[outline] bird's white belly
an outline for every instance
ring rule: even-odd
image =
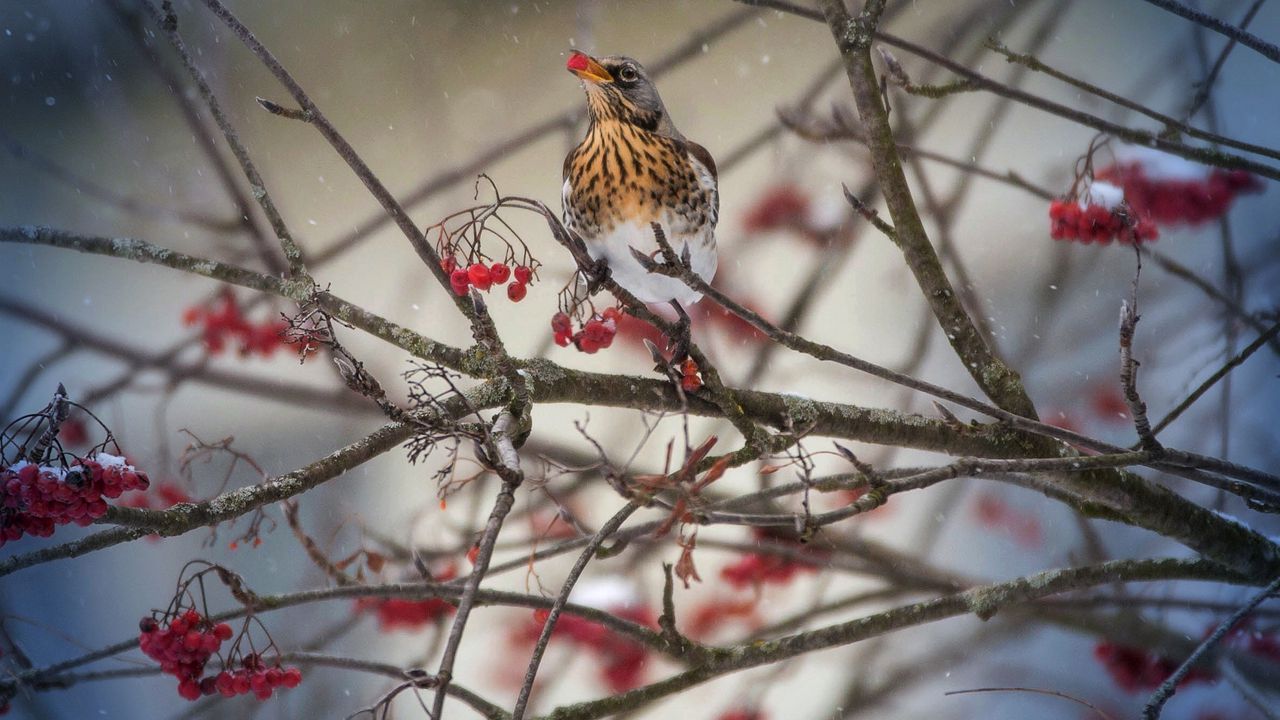
[[[661,260],[652,226],[636,222],[619,224],[603,231],[586,245],[593,258],[603,259],[608,263],[613,279],[644,303],[663,303],[674,300],[684,306],[694,304],[703,296],[679,279],[649,272],[632,256],[630,248]],[[673,233],[668,228],[679,224],[668,221],[662,223],[668,241],[676,252],[683,255],[687,243],[691,267],[694,273],[708,283],[714,278],[717,266],[717,256],[713,228],[709,227],[697,233]]]

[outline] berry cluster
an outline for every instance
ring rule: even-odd
[[[802,572],[812,572],[817,570],[823,558],[820,552],[795,540],[789,540],[769,536],[765,531],[756,528],[755,533],[757,540],[768,540],[774,542],[786,542],[813,556],[811,560],[801,560],[774,554],[754,553],[746,553],[737,562],[721,568],[720,577],[735,588],[759,587],[765,584],[786,584]]]
[[[228,289],[220,294],[219,298],[208,305],[191,307],[184,311],[182,318],[184,325],[190,326],[199,324],[202,328],[204,345],[211,354],[218,354],[224,351],[229,340],[236,340],[239,344],[239,352],[242,357],[254,354],[267,358],[287,342],[283,334],[289,327],[288,322],[282,319],[269,320],[257,323],[251,322],[245,317],[233,293]]]
[[[641,686],[648,650],[643,644],[596,623],[574,615],[561,614],[552,633],[553,638],[568,640],[577,647],[595,655],[601,679],[612,692],[623,692]],[[652,612],[642,606],[618,606],[607,609],[611,614],[617,617],[650,626],[655,624]],[[534,614],[534,621],[526,627],[520,638],[523,642],[531,642],[537,639],[549,615],[547,610],[536,610]]]
[[[1117,686],[1128,692],[1151,691],[1160,686],[1178,667],[1179,663],[1144,649],[1104,641],[1095,645],[1094,656],[1102,664]],[[1181,687],[1198,682],[1213,682],[1217,676],[1208,670],[1193,666],[1177,687]]]
[[[56,526],[71,523],[85,527],[107,512],[106,499],[115,499],[125,492],[146,489],[150,483],[147,475],[126,464],[124,458],[100,452],[92,459],[81,460],[67,469],[37,465],[21,461],[0,471],[0,546],[28,534],[39,537],[51,536]]]
[[[155,487],[153,493],[133,496],[122,502],[123,506],[146,509],[164,510],[181,503],[189,503],[194,502],[194,498],[181,486],[173,482],[167,481],[161,481]]]
[[[574,332],[571,319],[566,312],[558,312],[552,317],[551,324],[556,344],[565,348],[572,342],[579,351],[592,355],[602,349],[610,347],[617,333],[618,323],[623,314],[616,307],[609,307],[601,314],[596,314],[586,321],[578,331]]]
[[[471,287],[487,292],[495,285],[500,286],[513,279],[507,287],[507,296],[513,302],[519,302],[526,296],[528,286],[533,282],[534,270],[529,265],[518,265],[513,268],[502,262],[496,262],[488,265],[478,261],[462,268],[454,257],[447,257],[441,260],[442,269],[449,275],[451,288],[458,296],[465,296]]]
[[[808,561],[777,555],[766,555],[762,552],[749,552],[731,565],[727,565],[721,568],[721,579],[738,589],[752,587],[757,588],[765,584],[786,584],[801,573],[811,573],[816,570],[824,558],[823,552],[794,539],[770,536],[767,529],[756,528],[753,533],[756,541],[783,544],[794,547],[811,557]]]
[[[1263,188],[1262,183],[1250,173],[1240,170],[1206,169],[1196,166],[1172,176],[1161,176],[1159,162],[1150,173],[1141,161],[1116,164],[1098,171],[1096,177],[1122,186],[1127,203],[1139,216],[1163,226],[1180,224],[1197,225],[1224,216],[1239,195],[1260,192]]]
[[[773,187],[755,201],[743,219],[743,231],[750,233],[789,229],[806,232],[810,225],[809,219],[810,207],[809,198],[793,185],[786,184]]]
[[[696,639],[707,638],[731,622],[738,621],[754,630],[762,625],[757,609],[759,596],[742,599],[736,599],[732,597],[717,597],[703,604],[694,607],[686,624],[685,633]]]
[[[702,387],[703,382],[699,374],[699,369],[697,363],[691,358],[687,358],[680,364],[681,386],[685,393],[694,393]]]
[[[766,584],[786,584],[801,572],[816,570],[816,566],[808,563],[797,562],[780,556],[755,553],[747,553],[735,563],[721,569],[721,578],[737,589],[760,586]]]
[[[224,623],[215,624],[200,612],[190,609],[172,617],[163,625],[151,616],[145,617],[140,621],[139,646],[147,656],[160,663],[163,672],[179,679],[178,694],[185,699],[194,701],[202,696],[220,695],[227,697],[252,693],[260,699],[268,699],[277,687],[294,688],[301,682],[301,672],[294,667],[268,666],[258,653],[245,654],[237,663],[224,662],[222,672],[201,678],[208,662],[233,635],[232,627]]]
[[[387,632],[399,629],[411,631],[420,629],[454,612],[455,606],[440,598],[426,598],[419,600],[400,598],[365,597],[357,600],[355,604],[355,612],[372,612],[377,616],[380,631]],[[456,578],[458,570],[456,564],[450,562],[433,574],[436,581],[444,582]],[[477,545],[473,550],[479,550]]]
[[[1064,239],[1077,240],[1085,244],[1093,242],[1108,244],[1114,240],[1124,243],[1131,244],[1154,240],[1158,237],[1158,230],[1155,224],[1148,219],[1136,215],[1121,197],[1113,198],[1119,194],[1119,189],[1096,181],[1091,189],[1089,200],[1086,204],[1067,199],[1053,201],[1050,205],[1051,237],[1058,240]]]
[[[301,683],[302,676],[300,670],[295,667],[268,666],[258,654],[247,654],[240,660],[241,667],[231,670],[224,670],[216,675],[203,678],[198,685],[199,694],[208,696],[216,693],[224,697],[230,697],[252,693],[261,701],[270,698],[276,688],[292,689]],[[196,699],[184,693],[181,684],[179,693],[188,699]]]
[[[974,507],[974,512],[979,523],[989,528],[1004,530],[1010,533],[1020,545],[1029,548],[1040,548],[1043,544],[1043,534],[1039,518],[1033,514],[1020,511],[1012,507],[1000,496],[991,492],[984,492],[977,497]]]
[[[150,658],[160,663],[163,672],[175,676],[179,681],[178,694],[189,700],[194,700],[201,696],[201,677],[208,661],[233,634],[231,627],[224,623],[214,624],[198,611],[192,609],[170,619],[163,627],[154,617],[144,617],[139,624],[140,631],[139,642],[140,649]]]
[[[398,629],[417,630],[450,614],[455,610],[454,606],[445,600],[437,598],[429,598],[418,600],[399,598],[370,598],[357,599],[356,606],[357,612],[372,612],[376,614],[380,631],[387,632]]]
[[[76,417],[72,417],[63,421],[59,428],[58,437],[59,442],[65,446],[83,446],[88,442],[89,438],[88,429],[84,421]]]

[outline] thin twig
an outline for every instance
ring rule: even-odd
[[[1280,578],[1277,578],[1247,603],[1220,624],[1209,637],[1204,640],[1191,654],[1156,690],[1143,708],[1143,720],[1158,720],[1164,705],[1175,692],[1178,686],[1194,666],[1221,641],[1226,634],[1259,605],[1266,600],[1280,591]]]
[[[1280,63],[1280,47],[1266,41],[1240,28],[1211,15],[1182,4],[1173,0],[1145,0],[1146,2],[1198,24],[1244,45],[1257,52],[1273,62]]]
[[[1021,692],[1045,695],[1065,699],[1085,707],[1104,720],[1111,720],[1111,716],[1092,704],[1080,698],[1058,691],[1046,689],[1023,687],[986,687],[949,691],[942,693],[946,696],[980,693],[997,692]]]
[[[495,545],[505,519],[514,504],[514,494],[524,477],[514,445],[520,422],[510,411],[504,411],[494,423],[488,444],[490,460],[503,481],[483,533],[477,544],[477,551],[453,620],[436,675],[439,683],[433,702],[431,716],[435,720],[442,720],[446,692],[452,681],[452,671],[470,613],[474,605],[479,588],[488,569]]]
[[[1139,316],[1137,312],[1137,302],[1138,284],[1141,271],[1141,255],[1136,253],[1137,264],[1131,286],[1130,298],[1122,303],[1120,314],[1119,346],[1121,359],[1120,378],[1124,398],[1140,440],[1141,447],[1147,451],[1158,455],[1163,451],[1163,447],[1153,433],[1147,415],[1145,402],[1141,398],[1136,388],[1138,363],[1133,356],[1133,341]]]
[[[238,134],[223,111],[214,93],[188,51],[175,23],[168,22],[166,16],[148,0],[144,0],[141,5],[164,34],[180,57],[207,108],[221,131],[250,185],[251,193],[269,221],[280,243],[282,251],[288,264],[290,276],[296,279],[309,280],[304,256],[267,189],[266,184]]]
[[[531,695],[541,661],[552,635],[560,614],[563,610],[578,579],[600,547],[640,506],[634,500],[626,504],[605,523],[591,538],[571,568],[547,616],[531,654],[527,669],[512,714],[513,720],[522,720]]]
[[[1264,345],[1275,339],[1280,333],[1280,321],[1274,323],[1252,342],[1231,358],[1208,378],[1198,386],[1182,401],[1165,415],[1151,430],[1153,434],[1157,434],[1175,420],[1218,382],[1225,377]]]

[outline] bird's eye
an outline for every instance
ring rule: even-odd
[[[619,78],[624,82],[635,82],[638,78],[638,73],[632,66],[626,65],[628,66],[623,66],[619,72]]]

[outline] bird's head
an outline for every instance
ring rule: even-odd
[[[566,69],[580,78],[587,95],[589,112],[593,122],[617,121],[631,124],[646,130],[678,138],[681,137],[670,120],[656,88],[641,65],[633,59],[623,56],[612,56],[593,58],[583,53],[575,51],[570,54]]]

